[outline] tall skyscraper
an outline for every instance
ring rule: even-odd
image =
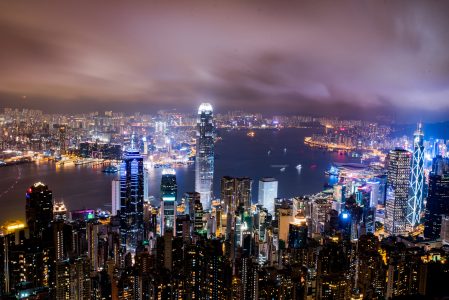
[[[176,174],[174,169],[164,169],[162,173],[161,184],[160,188],[161,200],[162,200],[161,205],[161,231],[163,235],[167,229],[175,230],[176,211],[177,191]]]
[[[195,191],[200,193],[201,201],[203,205],[204,209],[210,209],[212,198],[212,190],[214,171],[214,146],[215,128],[213,120],[213,110],[211,104],[207,103],[203,103],[199,106],[197,124],[196,154],[195,173]]]
[[[258,197],[258,203],[264,206],[272,216],[274,216],[275,208],[275,200],[278,196],[278,182],[276,179],[272,178],[263,178],[259,180]]]
[[[50,227],[51,223],[53,219],[53,210],[52,191],[49,190],[47,185],[46,185],[41,182],[37,182],[28,189],[26,195],[26,220],[28,227],[30,231],[30,235],[35,238],[41,238],[45,230]]]
[[[396,149],[389,152],[387,160],[387,194],[385,218],[385,230],[387,234],[396,235],[405,234],[407,231],[407,206],[410,183],[410,173],[411,153],[403,149]]]
[[[128,252],[130,251],[134,253],[137,246],[143,239],[144,226],[143,217],[144,187],[144,172],[143,159],[138,150],[134,146],[134,142],[132,145],[125,153],[120,169],[120,223],[121,245],[122,249]]]
[[[432,171],[429,176],[429,185],[425,217],[425,221],[424,236],[431,239],[437,239],[440,235],[441,226],[442,220],[442,215],[449,215],[449,172],[444,172],[437,174]],[[432,168],[437,172],[437,168]]]
[[[407,220],[408,224],[412,229],[416,227],[420,222],[421,215],[423,210],[423,197],[424,175],[424,148],[423,143],[424,135],[421,126],[420,122],[417,129],[414,134],[414,146],[412,159],[410,185],[410,193],[407,206]]]

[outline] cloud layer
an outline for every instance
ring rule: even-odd
[[[393,1],[308,1],[136,1],[130,2],[114,1],[64,2],[57,1],[21,2],[4,2],[0,4],[0,104],[15,104],[45,107],[56,110],[71,109],[82,110],[116,108],[150,111],[164,107],[177,107],[185,111],[206,99],[220,109],[243,109],[255,111],[340,114],[390,112],[404,116],[439,119],[449,112],[449,3],[444,1],[405,1]]]

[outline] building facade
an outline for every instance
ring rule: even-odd
[[[197,125],[196,150],[195,177],[195,191],[200,193],[201,201],[203,205],[204,209],[210,209],[212,198],[212,191],[214,172],[214,147],[215,129],[213,117],[213,111],[212,106],[208,103],[202,103],[199,108],[198,112]]]

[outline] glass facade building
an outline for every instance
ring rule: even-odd
[[[162,225],[161,232],[164,233],[168,229],[175,229],[176,212],[177,190],[176,175],[175,170],[171,169],[165,169],[162,174],[161,183],[161,215]]]
[[[143,240],[144,230],[143,214],[144,192],[144,172],[143,159],[139,151],[132,147],[125,152],[123,160],[120,167],[120,224],[121,246],[124,251],[135,253],[136,246]]]
[[[418,127],[414,134],[414,145],[412,159],[410,185],[410,193],[407,208],[407,222],[411,229],[415,228],[416,226],[420,224],[420,221],[423,210],[423,199],[424,177],[424,136],[423,132],[421,128],[421,124],[418,124]]]
[[[197,125],[196,152],[195,177],[195,191],[200,193],[201,200],[204,209],[210,209],[212,198],[212,191],[214,172],[214,148],[215,128],[213,118],[213,111],[212,106],[208,103],[202,103],[199,108],[198,112]]]
[[[275,208],[275,200],[278,196],[278,182],[276,179],[272,178],[263,178],[259,180],[258,195],[258,203],[263,206],[267,208],[269,213],[274,216]]]
[[[410,175],[411,153],[403,149],[396,149],[389,152],[387,160],[387,193],[385,217],[385,224],[384,224],[386,233],[393,235],[405,234],[407,231],[407,207],[410,183]]]

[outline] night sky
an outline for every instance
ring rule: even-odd
[[[178,1],[1,1],[0,6],[0,106],[40,108],[49,112],[79,112],[93,110],[110,110],[153,112],[162,108],[176,108],[182,111],[193,111],[201,101],[209,101],[220,111],[238,109],[268,113],[305,113],[363,117],[386,113],[411,123],[418,119],[437,121],[449,119],[449,1],[191,1]]]

